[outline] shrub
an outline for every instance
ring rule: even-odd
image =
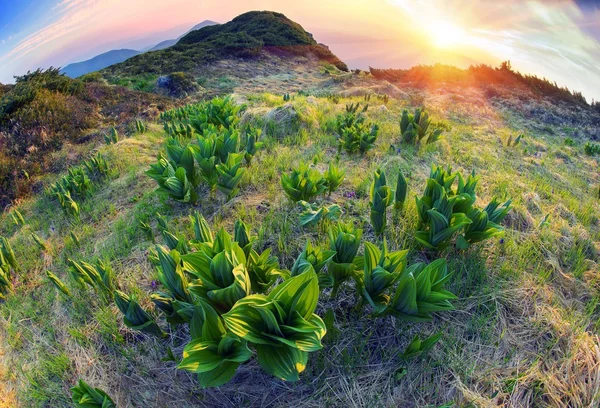
[[[159,77],[156,84],[160,89],[164,89],[169,96],[178,97],[185,97],[199,90],[199,86],[194,77],[188,73],[182,72],[175,72],[163,77]]]
[[[592,156],[600,154],[600,144],[587,141],[584,146],[584,152],[588,155]]]

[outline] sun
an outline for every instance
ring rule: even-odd
[[[434,45],[439,48],[450,48],[465,42],[466,36],[465,30],[450,22],[446,21],[436,21],[429,24],[428,34],[429,34]]]

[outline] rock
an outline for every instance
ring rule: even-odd
[[[381,105],[377,108],[377,112],[380,113],[384,113],[388,112],[388,108],[384,105]]]

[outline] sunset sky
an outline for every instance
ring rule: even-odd
[[[446,63],[464,67],[478,62],[496,65],[503,60],[511,60],[513,67],[519,71],[549,78],[557,83],[582,92],[589,99],[600,100],[600,6],[598,1],[551,1],[373,0],[306,0],[299,2],[264,0],[169,0],[0,0],[0,82],[11,83],[12,77],[38,67],[59,66],[89,58],[106,51],[118,48],[140,49],[177,36],[205,19],[223,23],[248,10],[271,10],[281,12],[299,23],[353,68],[406,68],[418,64]]]

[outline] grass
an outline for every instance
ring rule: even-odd
[[[565,148],[559,127],[553,133],[532,129],[512,110],[467,99],[458,102],[449,95],[428,98],[425,94],[425,102],[434,121],[443,121],[450,127],[442,141],[423,147],[401,145],[398,120],[404,108],[414,109],[409,98],[391,100],[383,111],[374,100],[367,117],[381,125],[376,147],[365,156],[339,156],[348,175],[338,190],[321,201],[341,205],[344,216],[365,228],[364,241],[376,240],[369,224],[368,191],[373,171],[381,166],[393,181],[401,168],[409,184],[409,198],[402,214],[389,214],[387,238],[391,250],[410,248],[410,260],[431,260],[434,256],[418,248],[412,238],[418,220],[413,195],[421,194],[431,163],[450,165],[466,174],[474,168],[480,176],[478,205],[483,206],[495,195],[513,197],[515,210],[506,220],[507,235],[462,252],[449,249],[446,254],[454,273],[448,288],[459,296],[455,311],[437,314],[432,323],[410,324],[389,318],[374,320],[357,308],[355,291],[344,286],[335,301],[323,295],[316,314],[333,311],[333,327],[325,338],[325,349],[311,354],[307,368],[298,383],[283,383],[263,373],[255,361],[241,366],[233,381],[217,390],[200,390],[193,375],[175,369],[175,363],[160,361],[171,349],[177,358],[190,335],[182,329],[165,328],[171,336],[161,342],[125,328],[117,308],[87,289],[76,289],[66,274],[68,258],[90,261],[101,259],[112,262],[120,287],[139,296],[142,307],[153,310],[149,299],[156,273],[146,257],[150,242],[137,227],[139,219],[149,223],[157,233],[155,213],[166,216],[173,231],[192,237],[188,207],[153,194],[155,183],[143,174],[160,149],[164,135],[159,124],[149,124],[149,132],[120,140],[116,145],[96,147],[116,170],[81,206],[81,222],[63,215],[57,203],[41,195],[19,204],[27,225],[16,228],[6,215],[0,221],[0,235],[8,236],[23,268],[15,283],[15,291],[0,307],[0,373],[0,402],[10,401],[9,406],[69,406],[69,388],[80,378],[107,391],[120,406],[490,406],[593,406],[600,398],[600,355],[598,351],[598,271],[600,238],[597,161],[583,152],[583,144]],[[280,175],[301,161],[312,162],[316,156],[320,172],[337,156],[337,143],[331,125],[346,103],[362,101],[362,97],[341,97],[338,104],[328,99],[294,95],[291,103],[298,115],[296,128],[281,133],[268,131],[268,121],[258,113],[252,120],[267,127],[265,148],[258,152],[242,181],[240,194],[227,204],[202,194],[197,208],[215,228],[223,226],[232,232],[234,220],[241,216],[259,237],[258,250],[271,247],[282,265],[289,268],[307,240],[327,246],[326,227],[304,230],[299,226],[299,209],[288,201],[280,185]],[[429,354],[406,360],[401,355],[416,333],[424,337],[442,331],[443,337]],[[280,95],[255,94],[247,96],[248,112],[269,112],[284,103]],[[46,268],[58,275],[74,292],[73,298],[64,298],[45,279]],[[44,254],[31,242],[31,231],[45,238],[51,250]],[[507,137],[526,131],[527,135],[518,147],[506,147]],[[72,229],[79,237],[81,248],[75,247],[68,235]],[[538,227],[545,215],[550,214],[550,226]],[[49,175],[43,182],[53,182],[56,175]]]

